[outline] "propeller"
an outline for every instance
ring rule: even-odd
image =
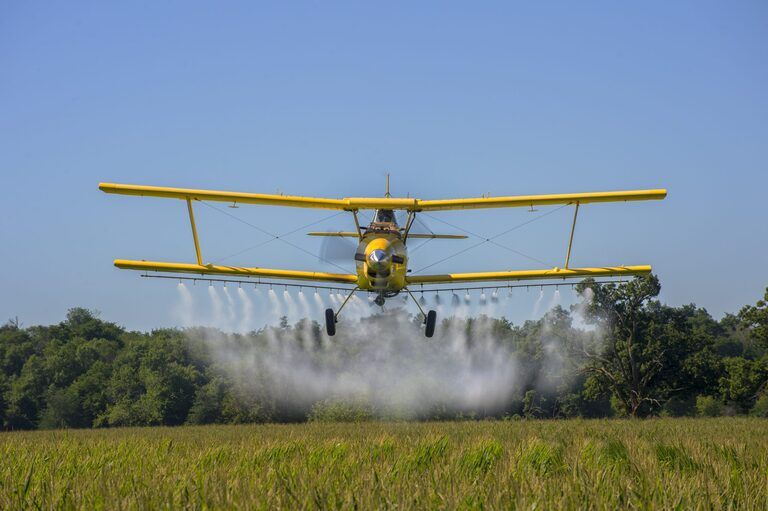
[[[348,263],[354,259],[358,245],[358,239],[339,236],[328,236],[322,238],[319,256],[321,261],[326,261]],[[340,229],[337,231],[343,231],[346,229]],[[354,230],[347,227],[347,230]]]
[[[348,262],[354,259],[358,244],[354,238],[347,238],[339,236],[329,236],[322,239],[320,251],[320,259],[325,261],[338,262]]]
[[[358,242],[353,238],[338,236],[327,236],[322,238],[319,257],[321,261],[342,262],[348,262],[354,258],[358,247]],[[429,226],[423,219],[416,217],[410,232],[413,234],[433,234],[432,230]],[[398,224],[403,228],[407,220],[407,213],[400,211],[396,212]],[[423,242],[423,240],[413,240],[416,241]]]

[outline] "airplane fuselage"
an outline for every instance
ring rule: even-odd
[[[408,260],[407,249],[403,234],[396,222],[391,210],[378,210],[374,221],[365,230],[358,246],[355,257],[358,280],[358,287],[362,290],[376,291],[385,297],[394,296],[406,286],[406,279]]]

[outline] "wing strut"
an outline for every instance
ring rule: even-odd
[[[203,265],[200,248],[198,234],[196,228],[195,220],[194,215],[192,203],[190,198],[186,199],[190,222],[193,238],[196,254],[197,263],[200,267]]]
[[[576,224],[577,219],[580,205],[578,201],[576,203],[573,220],[567,251],[567,253],[564,268],[568,270],[570,259],[572,246]]]
[[[406,222],[406,226],[404,230],[403,236],[403,240],[404,244],[406,242],[415,218],[416,213],[413,211],[409,211],[408,214]]]
[[[356,229],[357,236],[360,241],[362,241],[363,237],[363,236],[360,225],[358,215],[358,210],[352,210]]]

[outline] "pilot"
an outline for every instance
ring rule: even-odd
[[[376,223],[395,223],[395,218],[393,210],[387,209],[378,209],[376,215]]]

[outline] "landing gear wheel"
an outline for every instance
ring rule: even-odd
[[[430,339],[434,334],[436,323],[436,311],[430,310],[427,314],[425,324],[426,324],[425,329],[425,336]]]
[[[328,336],[334,336],[336,332],[336,325],[335,327],[336,320],[335,315],[333,309],[329,308],[325,310],[326,329]]]

